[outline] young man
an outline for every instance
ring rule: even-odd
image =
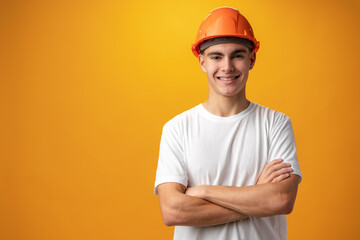
[[[164,125],[161,141],[158,166],[155,185],[155,192],[158,196],[163,220],[166,225],[176,225],[173,239],[200,239],[213,240],[226,239],[286,239],[287,230],[285,214],[289,214],[292,210],[301,176],[296,154],[296,148],[290,119],[285,115],[249,101],[246,97],[245,89],[249,71],[254,66],[259,43],[255,38],[250,24],[236,9],[224,7],[213,10],[200,26],[196,41],[192,48],[193,53],[197,56],[202,70],[207,74],[209,89],[208,99],[203,103],[175,117]]]

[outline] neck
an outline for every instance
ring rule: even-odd
[[[246,98],[245,94],[237,96],[229,97],[222,96],[221,98],[216,97],[210,97],[205,101],[203,105],[206,110],[215,115],[221,116],[224,117],[228,117],[239,113],[246,109],[249,105],[250,103]]]

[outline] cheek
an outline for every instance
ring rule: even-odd
[[[245,74],[250,70],[250,63],[251,62],[247,61],[245,62],[244,62],[238,65],[237,68],[239,71]]]
[[[212,74],[216,73],[217,69],[216,66],[212,65],[207,65],[205,69],[207,70],[205,71],[208,75],[212,75]]]

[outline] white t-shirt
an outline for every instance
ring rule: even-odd
[[[294,170],[292,173],[302,177],[296,154],[296,148],[292,126],[290,120],[286,115],[251,102],[248,108],[238,114],[228,117],[221,117],[210,113],[201,104],[176,116],[164,125],[161,139],[158,165],[155,184],[155,192],[157,196],[157,185],[167,182],[176,182],[188,187],[193,187],[199,185],[221,185],[242,187],[256,184],[257,180],[266,164],[275,159],[282,158],[285,162],[289,162]],[[182,239],[187,240],[196,239],[217,240],[224,239],[228,240],[249,239],[286,239],[287,235],[286,215],[278,215],[274,216],[258,218],[254,217],[239,221],[210,227],[197,227],[175,226],[174,239]]]

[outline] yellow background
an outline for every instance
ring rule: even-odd
[[[285,113],[292,119],[298,150],[298,155],[304,178],[300,186],[294,211],[288,218],[288,239],[356,239],[360,234],[359,181],[358,173],[360,166],[358,151],[359,147],[359,81],[360,5],[358,0],[298,1],[279,0],[233,1],[199,0],[165,1],[21,1],[1,0],[0,5],[0,114],[0,240],[143,239],[172,239],[173,228],[164,226],[153,190],[162,125],[172,117],[204,101],[207,96],[207,81],[190,49],[198,27],[210,10],[220,6],[231,6],[239,9],[250,21],[261,44],[255,68],[251,71],[247,89],[250,100]]]

